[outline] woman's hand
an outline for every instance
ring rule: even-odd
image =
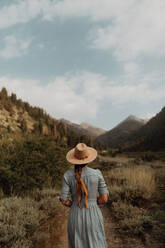
[[[59,199],[64,206],[71,207],[72,203],[72,200],[66,201],[62,199]]]
[[[102,194],[98,196],[97,199],[97,204],[99,205],[107,203],[108,199],[108,194]]]

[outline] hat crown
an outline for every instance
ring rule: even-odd
[[[76,145],[74,155],[77,159],[81,160],[82,159],[88,158],[89,154],[88,149],[86,145],[87,144],[81,143],[80,143]]]

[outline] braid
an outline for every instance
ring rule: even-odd
[[[78,205],[81,209],[82,208],[80,203],[82,196],[83,192],[85,196],[85,207],[88,208],[89,208],[88,206],[87,191],[86,187],[84,183],[81,178],[82,170],[82,168],[87,164],[82,164],[84,165],[75,165],[75,177],[77,181],[76,185],[77,195],[78,201]]]

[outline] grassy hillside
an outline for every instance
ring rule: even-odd
[[[61,143],[66,146],[73,146],[79,142],[83,142],[87,144],[92,146],[99,147],[99,145],[89,136],[85,133],[80,131],[75,133],[75,130],[71,130],[66,124],[52,117],[48,114],[41,108],[32,106],[27,102],[22,101],[21,99],[17,99],[17,95],[13,93],[10,95],[8,95],[7,89],[3,88],[0,92],[0,139],[7,136],[10,137],[15,134],[20,135],[30,133],[38,135],[53,136],[55,140],[59,143]]]

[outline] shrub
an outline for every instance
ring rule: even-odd
[[[56,217],[54,218],[58,225],[58,217],[62,210],[61,205],[57,197],[57,191],[52,188],[41,190],[35,190],[31,193],[31,197],[19,198],[21,197],[12,197],[4,198],[0,200],[0,247],[11,248],[32,248],[36,242],[40,242],[48,238],[49,234],[49,229],[43,229],[42,226],[45,226],[48,218]]]
[[[148,233],[152,230],[155,223],[153,218],[147,213],[146,209],[148,205],[152,205],[153,196],[156,190],[155,175],[154,171],[151,167],[139,166],[132,166],[130,165],[126,167],[114,168],[106,172],[105,178],[107,183],[110,194],[109,206],[112,214],[114,218],[118,223],[118,230],[121,234],[131,236],[136,236],[141,237],[142,241],[146,240]]]
[[[153,222],[151,217],[149,216],[142,215],[139,215],[135,216],[131,216],[131,218],[127,218],[127,217],[123,219],[120,223],[121,228],[120,231],[124,233],[126,233],[132,236],[136,235],[141,236],[144,240],[145,233],[151,230],[153,226]]]
[[[145,152],[140,155],[140,157],[143,161],[150,162],[159,158],[157,157],[156,153],[149,151],[147,152]]]
[[[112,204],[113,215],[118,222],[120,226],[119,232],[124,234],[128,233],[127,234],[131,236],[138,235],[144,235],[144,233],[151,230],[153,226],[153,221],[151,217],[145,215],[145,210],[141,209],[137,207],[132,206],[132,205],[127,203],[127,202],[118,201],[113,203]]]
[[[110,193],[111,193],[111,197],[112,201],[122,200],[126,200],[134,205],[138,205],[142,203],[146,200],[152,199],[151,198],[155,190],[155,182],[154,173],[153,169],[149,168],[134,166],[133,167],[129,166],[130,167],[125,167],[113,169],[109,172],[109,175],[107,180]]]
[[[59,212],[61,205],[60,203],[59,205],[59,201],[57,197],[58,194],[56,189],[52,188],[46,188],[48,189],[38,190],[34,191],[33,195],[34,199],[38,202],[38,206],[39,210],[42,210],[47,217],[53,217]]]
[[[50,197],[43,198],[39,203],[39,209],[43,211],[44,211],[45,214],[49,217],[54,217],[57,213],[59,210],[60,205],[59,207],[58,204],[59,200],[56,198],[52,198],[49,196]]]
[[[66,150],[58,144],[55,141],[52,137],[47,137],[31,136],[27,135],[21,140],[14,140],[14,142],[8,142],[0,144],[0,186],[2,189],[4,194],[9,195],[15,194],[16,195],[23,195],[37,188],[41,189],[44,187],[53,187],[59,185],[64,172],[68,168],[68,164],[65,158]]]
[[[32,192],[31,195],[35,201],[39,202],[40,201],[43,199],[51,197],[51,198],[55,198],[59,193],[55,188],[45,188],[41,190],[37,189]]]
[[[143,212],[143,210],[138,208],[139,207],[135,207],[130,204],[126,203],[128,202],[116,201],[118,202],[114,202],[113,201],[112,206],[114,217],[118,220],[124,220],[126,218],[131,218],[133,216],[137,216],[138,214],[142,214]]]
[[[0,205],[0,245],[2,247],[10,248],[23,247],[31,247],[33,242],[35,241],[35,237],[34,233],[39,226],[40,222],[43,218],[43,214],[39,211],[37,205],[35,201],[29,198],[22,199],[17,197],[12,197],[10,198],[5,198],[1,200]]]

